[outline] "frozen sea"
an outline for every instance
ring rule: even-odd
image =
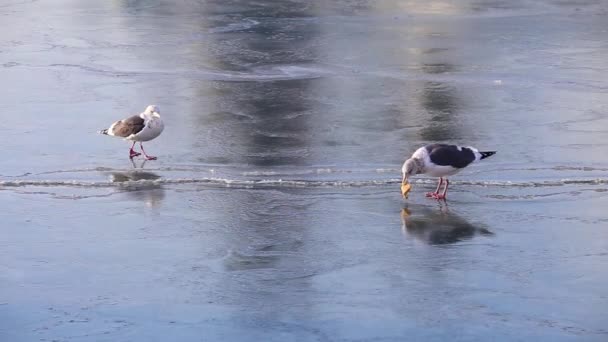
[[[284,0],[79,1],[0,0],[0,8],[0,228],[0,342],[71,341],[608,341],[608,3],[600,0],[324,1]],[[434,189],[434,180],[418,176],[408,201],[399,196],[400,165],[416,148],[431,142],[460,143],[499,153],[454,177],[447,203],[424,198],[424,192]],[[158,161],[128,160],[128,142],[96,134],[115,120],[141,112],[150,103],[159,105],[166,127],[162,136],[144,146]]]

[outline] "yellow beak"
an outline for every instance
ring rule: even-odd
[[[401,185],[401,192],[404,198],[408,199],[408,195],[411,190],[411,184],[406,180],[404,180]]]

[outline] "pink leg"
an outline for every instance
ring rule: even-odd
[[[130,149],[130,157],[131,159],[137,156],[141,155],[141,153],[136,152],[134,149],[135,144],[136,142],[134,141]]]
[[[437,187],[435,191],[436,192],[432,192],[426,193],[426,197],[436,198],[437,195],[439,195],[439,190],[443,182],[443,178],[441,177],[440,176],[439,181]]]
[[[435,193],[437,193],[438,195],[440,187],[443,182],[443,178],[441,177],[440,176],[440,180],[438,185],[435,191]],[[447,178],[446,181],[447,183]]]
[[[140,143],[140,147],[143,153],[147,160],[155,160],[158,158],[154,156],[151,156],[147,155],[143,147],[143,143],[141,141]]]
[[[442,194],[438,194],[436,198],[435,196],[436,199],[441,199],[446,200],[446,197],[448,189],[449,183],[449,181],[446,177],[446,184],[445,186]]]

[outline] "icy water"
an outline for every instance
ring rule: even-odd
[[[176,1],[24,1],[0,0],[0,77],[3,85],[0,115],[0,341],[514,341],[608,341],[608,63],[608,4],[603,1]],[[460,143],[499,153],[454,177],[448,203],[426,199],[423,194],[434,187],[433,180],[419,176],[407,201],[399,198],[399,168],[407,155],[426,142]],[[96,134],[115,120],[140,112],[150,103],[159,104],[167,129],[145,149],[160,160],[130,163],[127,142]]]

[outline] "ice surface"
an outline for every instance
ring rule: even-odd
[[[600,1],[217,1],[4,1],[0,6],[0,78],[3,83],[0,121],[0,341],[389,341],[604,341],[608,339],[608,213],[608,95],[607,3]],[[417,177],[406,202],[399,194],[401,164],[417,147],[430,142],[453,142],[499,152],[453,178],[448,205],[424,198],[424,192],[434,189],[434,179]],[[127,142],[95,134],[115,120],[140,112],[150,103],[159,104],[166,126],[162,136],[145,146],[159,161],[130,163]]]

